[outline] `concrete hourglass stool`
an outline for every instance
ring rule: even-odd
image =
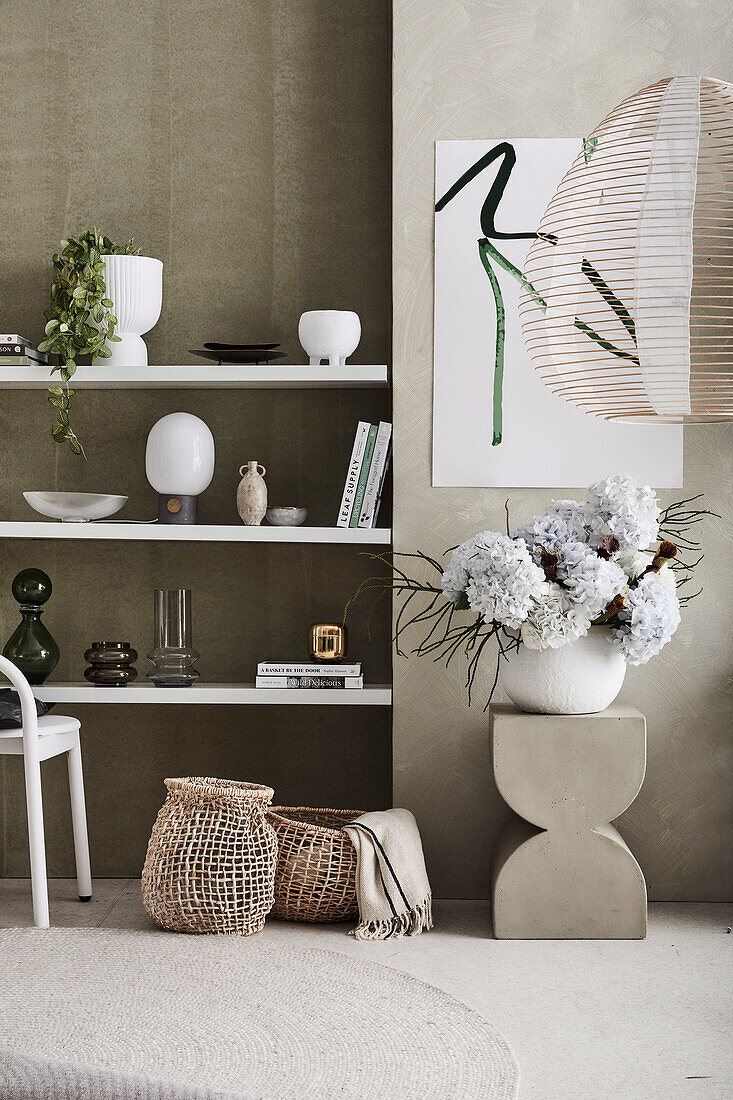
[[[590,938],[642,938],[646,935],[647,887],[638,863],[611,822],[632,803],[643,783],[646,761],[646,725],[644,716],[633,708],[615,703],[601,713],[582,715],[526,714],[510,703],[491,706],[491,735],[495,780],[501,795],[516,814],[499,833],[492,855],[491,895],[494,933],[497,938],[539,939]]]

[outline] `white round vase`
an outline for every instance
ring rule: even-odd
[[[98,365],[131,367],[148,365],[148,352],[141,335],[152,329],[159,319],[162,305],[162,262],[156,258],[127,255],[102,255],[105,266],[105,281],[106,295],[113,303],[112,313],[117,319],[114,334],[120,337],[120,341],[109,342],[108,346],[112,353],[111,357],[94,359],[94,363]]]
[[[609,631],[601,627],[592,627],[586,635],[559,649],[533,650],[522,644],[501,666],[501,683],[507,695],[521,710],[534,713],[563,714],[599,713],[611,704],[619,693],[624,680],[626,665],[622,655],[610,645]]]
[[[329,366],[344,366],[346,358],[354,352],[359,343],[361,335],[361,324],[358,314],[352,311],[324,310],[304,312],[300,317],[298,332],[300,342],[309,357],[310,365],[319,365],[323,359],[327,360]]]

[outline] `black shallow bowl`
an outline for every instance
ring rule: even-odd
[[[262,343],[236,344],[220,342],[203,342],[203,348],[211,350],[271,350],[281,347],[280,343]]]
[[[190,353],[211,361],[217,364],[249,365],[258,364],[267,364],[272,360],[284,358],[286,353],[263,350],[227,350],[223,349],[217,350],[189,349]]]

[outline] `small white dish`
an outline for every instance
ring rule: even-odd
[[[275,526],[299,526],[303,524],[307,516],[307,509],[302,507],[288,506],[286,507],[270,507],[267,509],[266,516],[268,523]]]
[[[128,496],[72,492],[24,492],[23,496],[31,507],[42,515],[65,522],[86,522],[103,519],[119,511],[128,500]]]

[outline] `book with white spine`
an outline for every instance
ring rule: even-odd
[[[337,526],[348,528],[360,473],[361,465],[369,433],[370,423],[359,421],[357,428],[348,469],[337,522]]]
[[[363,689],[363,677],[336,677],[322,674],[315,676],[269,676],[257,675],[255,688],[266,689],[305,689],[356,690]]]
[[[364,497],[366,490],[369,472],[371,467],[372,458],[378,432],[378,426],[373,424],[369,426],[369,431],[361,464],[357,487],[351,511],[349,523],[349,528],[357,528],[360,516]]]
[[[260,662],[257,666],[257,675],[292,676],[315,676],[322,675],[342,677],[353,677],[361,675],[361,663],[342,663],[336,664],[288,662]]]
[[[387,452],[387,457],[380,481],[377,496],[371,527],[375,527],[378,517],[388,468],[392,450],[392,441],[390,440]]]
[[[380,422],[374,447],[364,498],[358,523],[359,528],[372,528],[376,520],[381,488],[386,472],[387,463],[389,458],[392,429],[392,424],[388,422]]]
[[[0,333],[0,344],[5,344],[20,345],[32,349],[36,348],[34,344],[26,338],[16,333]]]

